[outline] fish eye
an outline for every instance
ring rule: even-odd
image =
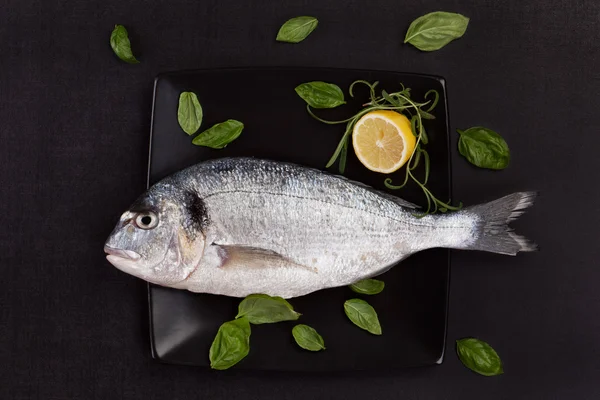
[[[138,214],[135,219],[135,223],[139,228],[147,230],[155,228],[158,224],[158,217],[155,213],[151,212],[147,212]]]

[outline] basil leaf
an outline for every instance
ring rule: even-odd
[[[362,294],[371,295],[377,294],[383,291],[385,284],[384,282],[379,280],[373,279],[365,279],[351,285],[350,287],[354,292]]]
[[[445,46],[450,42],[463,36],[467,28],[470,19],[460,14],[439,11],[427,14],[420,17],[413,21],[409,27],[405,37],[404,43],[409,43],[423,51],[435,51]]]
[[[373,307],[369,305],[366,301],[359,299],[349,299],[344,304],[344,310],[349,319],[357,326],[375,335],[381,335],[382,331],[377,314]]]
[[[312,351],[319,351],[325,349],[324,341],[322,337],[318,334],[316,330],[309,326],[304,324],[300,324],[295,326],[292,330],[292,334],[296,342],[301,348]]]
[[[341,89],[337,85],[320,81],[314,81],[301,84],[295,88],[296,93],[303,99],[304,99],[309,106],[319,109],[328,108],[333,108],[346,103],[344,99],[344,95]]]
[[[463,132],[458,130],[460,137],[458,143],[459,152],[471,163],[481,168],[486,168],[496,170],[500,170],[506,168],[510,161],[510,151],[506,142],[499,134],[489,129],[482,127],[472,127]]]
[[[318,25],[318,21],[316,18],[309,16],[299,16],[301,17],[296,17],[289,20],[284,23],[279,30],[276,39],[278,41],[292,43],[298,43],[304,40]]]
[[[213,369],[222,370],[230,368],[246,357],[249,352],[249,340],[251,332],[249,322],[247,318],[242,318],[226,322],[221,325],[213,342],[210,348],[209,355],[210,362]]]
[[[494,349],[486,342],[473,338],[464,338],[456,341],[457,351],[458,357],[465,366],[475,372],[485,376],[493,376],[503,374],[503,367],[500,358]]]
[[[128,37],[128,33],[125,27],[117,24],[113,30],[110,37],[110,44],[114,52],[121,60],[131,64],[135,64],[139,63],[132,53],[130,41]]]
[[[272,297],[265,294],[253,294],[248,296],[239,304],[236,318],[245,317],[253,324],[275,323],[280,321],[297,320],[301,314],[294,311],[292,305],[280,297]]]
[[[204,146],[216,149],[221,149],[225,147],[240,136],[244,127],[243,123],[231,119],[224,122],[216,124],[212,127],[201,133],[193,139],[192,144]]]
[[[200,128],[203,116],[203,111],[201,106],[195,93],[191,92],[182,92],[179,97],[178,118],[179,125],[188,135],[192,135]]]

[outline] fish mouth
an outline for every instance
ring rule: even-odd
[[[131,250],[127,250],[115,248],[105,245],[104,247],[104,251],[107,255],[107,258],[116,258],[133,261],[137,261],[141,258],[140,254]]]

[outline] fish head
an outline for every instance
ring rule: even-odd
[[[154,189],[141,196],[121,217],[105,243],[104,249],[108,261],[123,272],[162,286],[172,286],[187,279],[198,266],[204,250],[205,239],[202,226],[206,219],[203,203],[199,197],[192,192],[178,193],[166,193],[158,189]]]

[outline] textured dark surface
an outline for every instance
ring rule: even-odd
[[[238,399],[349,398],[476,399],[592,399],[600,397],[600,280],[598,236],[600,190],[597,180],[600,121],[598,65],[600,61],[599,3],[595,1],[389,1],[239,1],[56,1],[8,0],[0,8],[0,153],[1,169],[0,258],[0,399],[188,399],[195,398]],[[108,266],[101,247],[117,216],[145,187],[153,77],[161,71],[193,68],[266,65],[367,68],[439,74],[447,78],[452,129],[484,124],[504,135],[514,152],[510,168],[498,173],[476,170],[459,158],[454,158],[454,197],[468,203],[481,202],[518,189],[537,189],[543,193],[536,206],[515,226],[540,244],[542,252],[510,258],[488,254],[454,253],[451,282],[449,341],[465,336],[478,336],[493,345],[505,363],[505,375],[491,378],[474,375],[449,354],[444,365],[398,372],[349,374],[215,373],[196,368],[160,365],[148,353],[145,284]],[[434,9],[461,12],[473,18],[466,36],[437,52],[424,54],[400,42],[411,19]],[[284,19],[301,14],[314,14],[322,23],[305,42],[295,45],[276,43],[273,38]],[[128,26],[139,65],[125,65],[113,55],[107,42],[115,22]]]

